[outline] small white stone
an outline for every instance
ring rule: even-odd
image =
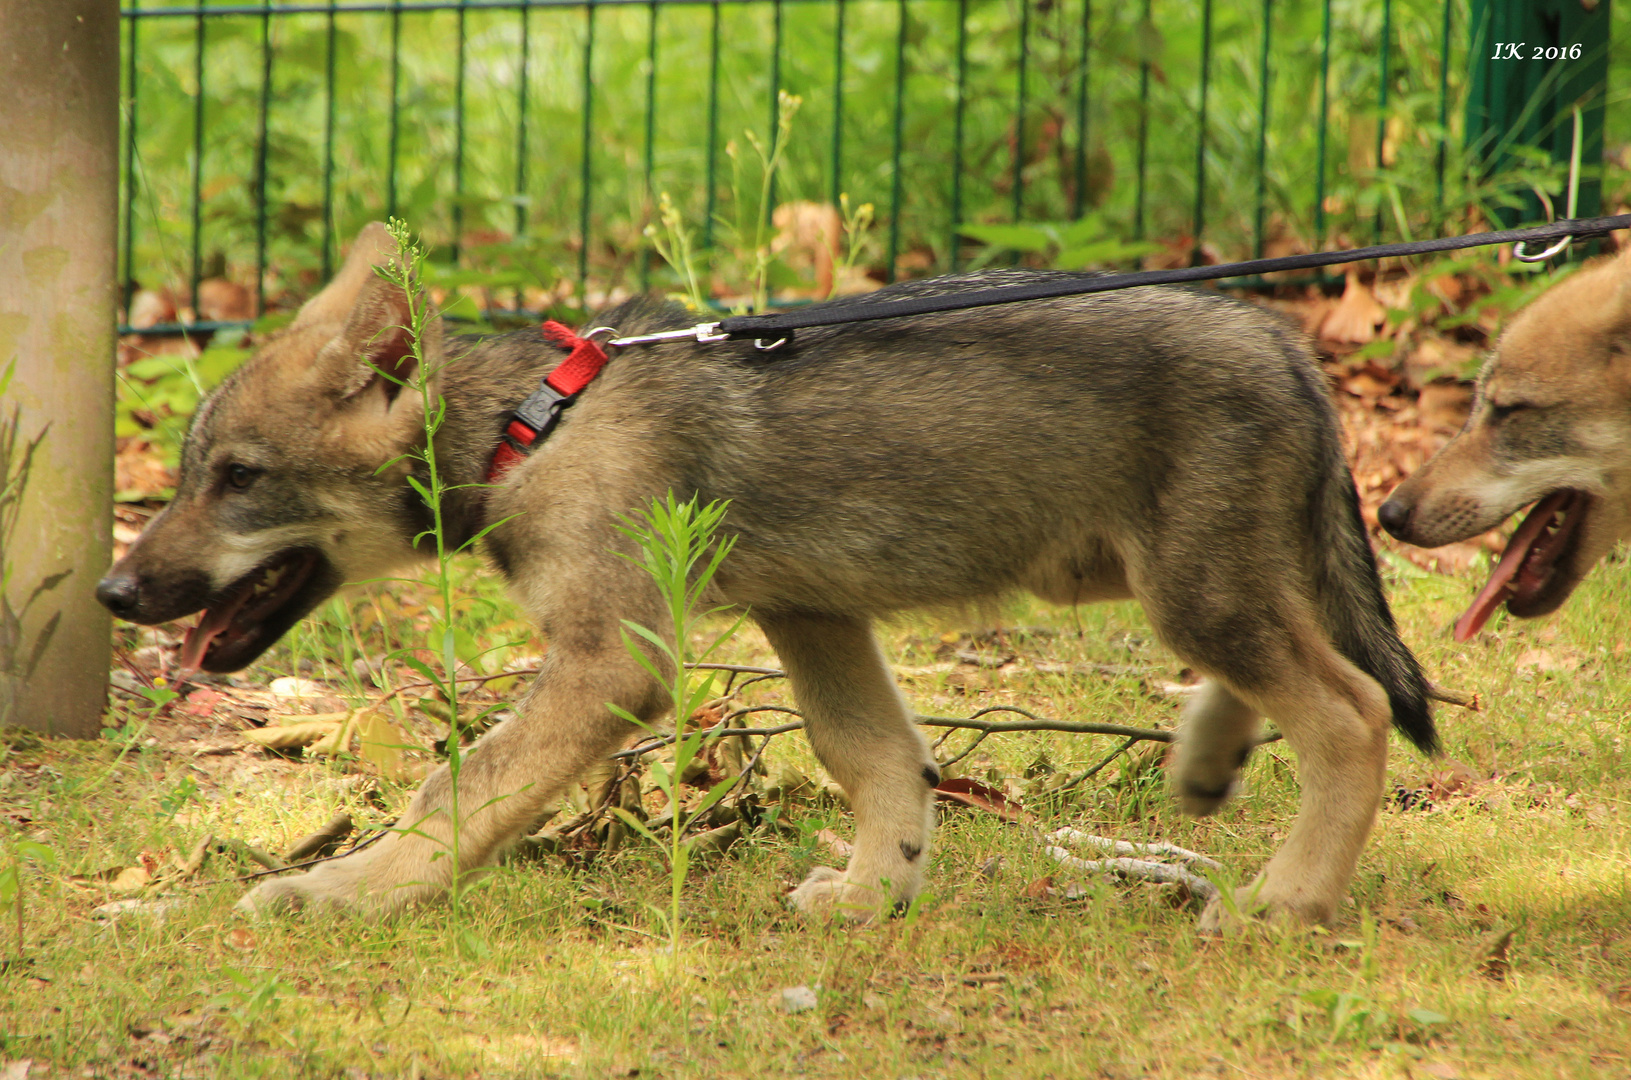
[[[784,988],[781,992],[781,1002],[783,1010],[789,1013],[797,1013],[817,1008],[818,1000],[816,991],[809,986],[801,985],[800,986]]]

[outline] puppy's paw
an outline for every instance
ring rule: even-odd
[[[346,910],[371,910],[388,906],[378,902],[379,898],[364,891],[363,874],[317,870],[265,881],[244,895],[234,907],[242,915],[258,917],[285,915],[300,911],[335,912]]]
[[[1201,776],[1189,776],[1181,773],[1175,776],[1175,787],[1182,810],[1187,814],[1199,817],[1209,816],[1219,811],[1238,790],[1238,773],[1231,773],[1219,778],[1215,775]]]
[[[441,890],[428,883],[415,883],[402,887],[384,887],[372,878],[367,861],[346,859],[303,873],[267,880],[244,895],[234,907],[240,914],[258,917],[281,915],[301,911],[324,912],[388,913],[439,895]]]
[[[1227,903],[1223,894],[1213,897],[1202,913],[1198,925],[1199,932],[1219,936],[1232,937],[1270,925],[1300,927],[1311,927],[1330,923],[1330,912],[1327,906],[1303,902],[1277,900],[1267,895],[1268,890],[1255,884],[1233,890]]]
[[[851,922],[868,923],[875,921],[886,908],[888,901],[884,890],[850,882],[844,873],[833,868],[824,866],[815,868],[805,880],[787,895],[787,902],[806,916],[823,919],[840,918]]]
[[[1169,771],[1170,783],[1185,813],[1202,817],[1215,813],[1238,791],[1241,762],[1231,761],[1222,755],[1205,753],[1193,745],[1181,743]]]

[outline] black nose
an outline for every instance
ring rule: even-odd
[[[96,598],[115,615],[128,618],[137,608],[139,601],[139,588],[135,577],[122,574],[109,574],[98,583],[96,590]]]
[[[1385,529],[1396,538],[1405,539],[1403,533],[1410,520],[1412,509],[1407,503],[1396,498],[1391,498],[1381,504],[1378,510],[1378,520]]]

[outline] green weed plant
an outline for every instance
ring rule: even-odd
[[[703,599],[736,538],[717,535],[729,504],[717,501],[699,507],[697,496],[682,503],[670,492],[636,515],[622,517],[619,530],[637,543],[638,556],[622,555],[650,575],[665,604],[672,635],[623,619],[623,641],[631,656],[667,689],[675,726],[672,763],[652,761],[648,767],[670,803],[671,820],[666,838],[660,836],[637,816],[618,806],[613,811],[633,830],[665,852],[669,875],[668,908],[653,908],[668,934],[673,971],[678,971],[683,937],[681,898],[689,869],[694,838],[686,835],[687,827],[718,804],[737,785],[739,777],[727,777],[714,784],[691,810],[685,807],[682,777],[712,739],[718,738],[717,730],[688,730],[689,719],[713,696],[714,674],[693,665],[708,662],[734,635],[747,617],[744,613],[694,653],[690,642],[700,622],[724,609],[704,610]],[[618,716],[649,731],[649,724],[612,702],[608,706]]]

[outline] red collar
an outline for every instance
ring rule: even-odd
[[[545,438],[558,421],[562,411],[576,400],[578,394],[599,375],[608,359],[602,347],[590,339],[577,336],[568,327],[549,319],[541,327],[542,335],[559,346],[570,350],[569,355],[542,380],[539,387],[514,410],[489,465],[485,482],[490,484],[498,482],[508,470],[521,461],[535,444]]]

